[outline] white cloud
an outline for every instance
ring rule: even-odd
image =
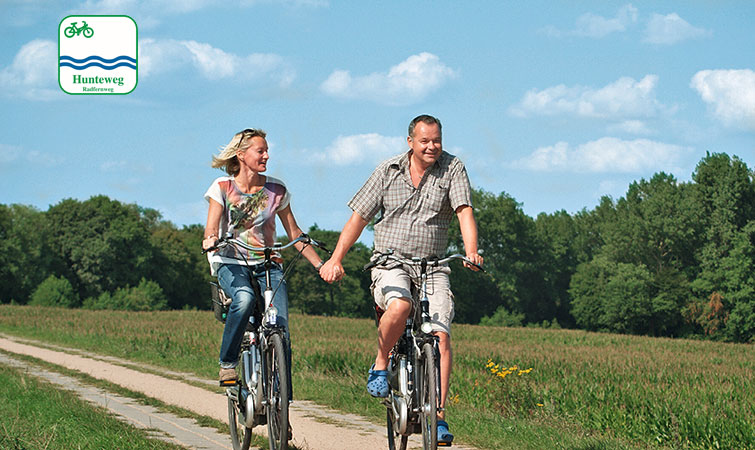
[[[17,146],[8,145],[4,144],[0,144],[0,164],[6,164],[11,163],[15,161],[21,157],[22,153],[22,149]]]
[[[549,171],[607,173],[639,173],[647,171],[660,170],[672,171],[677,169],[677,162],[682,153],[686,151],[684,147],[643,139],[627,141],[611,137],[605,137],[600,139],[583,144],[573,148],[567,142],[560,142],[552,146],[538,148],[529,156],[513,162],[515,167],[538,171]]]
[[[65,157],[58,154],[54,154],[45,153],[34,150],[27,150],[19,146],[0,144],[0,164],[12,164],[17,162],[26,163],[48,167],[53,167],[62,163],[65,161]]]
[[[607,126],[607,131],[614,133],[620,132],[623,133],[639,135],[646,135],[653,134],[652,130],[650,129],[644,121],[638,120],[626,120],[619,123],[614,124]]]
[[[16,96],[36,100],[48,100],[62,94],[57,83],[57,74],[58,52],[57,43],[47,40],[34,40],[21,47],[10,66],[5,67],[0,70],[0,90],[8,96]]]
[[[741,70],[705,70],[697,72],[691,80],[690,86],[699,93],[703,101],[710,105],[715,116],[727,125],[740,127],[755,131],[755,71],[748,69]]]
[[[106,172],[118,172],[139,173],[153,173],[154,171],[153,165],[139,162],[131,162],[123,160],[118,161],[108,161],[101,164],[100,167],[101,171]]]
[[[645,37],[643,41],[651,44],[670,45],[678,43],[686,40],[711,36],[713,32],[700,28],[694,27],[675,13],[664,15],[654,13],[648,23],[645,32]]]
[[[608,18],[592,13],[586,13],[578,17],[574,29],[567,31],[562,31],[552,26],[546,27],[541,31],[548,35],[556,37],[572,36],[576,36],[592,38],[602,38],[612,33],[626,31],[626,28],[637,21],[638,11],[632,4],[626,4],[619,9],[615,17]]]
[[[414,103],[423,99],[432,92],[438,89],[449,80],[457,76],[457,72],[443,64],[436,55],[424,52],[417,55],[413,55],[397,65],[390,68],[388,72],[374,73],[368,75],[353,77],[349,71],[341,70],[336,70],[319,86],[323,92],[332,96],[347,99],[362,99],[390,105],[406,105]]]
[[[186,66],[193,66],[201,76],[209,80],[228,79],[246,80],[266,77],[281,87],[287,87],[292,83],[295,77],[295,73],[291,66],[281,57],[277,55],[256,53],[245,56],[236,55],[214,47],[209,44],[188,40],[170,40],[142,39],[139,45],[139,64],[140,76],[151,76],[173,71],[182,70]]]
[[[346,136],[339,136],[323,152],[314,154],[314,160],[342,166],[366,163],[373,164],[398,154],[407,148],[406,138],[397,137],[388,137],[373,133]]]
[[[579,86],[569,87],[562,85],[547,88],[539,91],[535,89],[528,91],[522,100],[509,111],[518,116],[570,114],[585,117],[606,118],[647,117],[656,115],[663,107],[655,98],[655,89],[658,79],[657,75],[646,75],[642,80],[637,81],[630,77],[623,77],[612,83],[598,89]]]

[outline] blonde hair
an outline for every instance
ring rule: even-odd
[[[229,143],[221,149],[218,155],[213,155],[211,166],[214,168],[221,168],[229,174],[233,176],[237,175],[240,169],[240,165],[236,155],[239,150],[244,151],[250,146],[253,138],[256,137],[266,138],[266,133],[262,130],[249,128],[235,134]]]

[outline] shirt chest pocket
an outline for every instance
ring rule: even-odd
[[[445,208],[450,208],[450,203],[448,197],[449,186],[447,184],[437,183],[424,190],[423,195],[424,196],[423,201],[425,203],[426,207],[436,212],[440,212]]]

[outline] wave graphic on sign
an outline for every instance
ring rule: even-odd
[[[94,55],[82,59],[78,59],[65,55],[60,55],[60,67],[70,67],[76,70],[83,70],[92,67],[99,67],[106,70],[112,70],[121,67],[127,67],[136,70],[136,60],[131,57],[123,55],[111,59],[107,59],[100,56]]]

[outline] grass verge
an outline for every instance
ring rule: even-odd
[[[454,326],[454,369],[447,415],[458,440],[483,448],[548,448],[581,449],[665,448],[701,449],[716,448],[754,448],[755,436],[755,354],[751,345],[589,333],[581,331],[486,327],[461,325]],[[0,307],[0,331],[187,372],[211,379],[216,376],[216,364],[222,327],[209,312],[185,311],[138,313],[51,309],[4,305]],[[368,320],[316,317],[291,314],[292,323],[295,398],[307,399],[384,422],[385,412],[379,402],[369,397],[364,390],[365,373],[375,354],[375,322]]]

